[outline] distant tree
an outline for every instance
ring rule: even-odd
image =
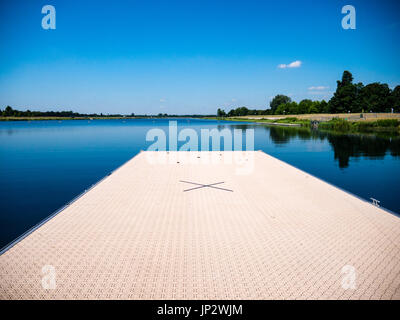
[[[371,83],[362,88],[359,93],[358,106],[358,111],[362,111],[359,109],[363,109],[368,112],[390,112],[391,108],[391,91],[387,84],[375,83]]]
[[[351,85],[353,81],[353,77],[351,73],[350,72],[346,70],[345,72],[344,70],[342,77],[342,81],[338,81],[338,86],[343,87],[349,85]]]
[[[391,108],[395,109],[394,110],[394,112],[400,112],[400,84],[398,87],[397,85],[391,93]]]
[[[309,113],[310,108],[312,105],[312,101],[308,99],[305,99],[301,101],[298,106],[298,113],[300,114],[304,114]]]
[[[238,107],[238,108],[230,110],[228,113],[229,118],[230,117],[237,116],[245,116],[250,114],[254,114],[254,112],[245,107]]]
[[[5,117],[14,116],[14,110],[11,108],[13,107],[7,106],[4,111],[3,114]]]
[[[287,104],[287,114],[298,114],[299,112],[299,108],[298,104],[294,101],[293,101]]]
[[[350,111],[354,113],[358,113],[362,112],[363,108],[363,102],[362,104],[361,94],[364,87],[365,86],[361,83],[358,83],[354,85],[355,99],[351,107]]]
[[[337,87],[336,91],[333,96],[329,102],[329,108],[330,112],[335,113],[345,113],[349,111],[354,112],[359,109],[359,105],[358,94],[362,88],[362,84],[360,83],[356,85],[352,84],[353,78],[352,74],[348,71],[344,71],[342,76],[342,80],[337,82]]]
[[[225,111],[219,108],[218,107],[217,113],[217,117],[226,117],[226,115]]]
[[[253,109],[255,110],[249,109],[247,114],[250,115],[258,115],[259,114],[259,110]]]
[[[321,109],[320,107],[321,103],[318,101],[313,101],[310,106],[308,112],[308,113],[312,114],[313,113],[321,113]]]
[[[304,99],[298,104],[294,101],[287,103],[279,105],[275,112],[275,114],[287,114],[293,115],[297,114],[318,113],[327,112],[328,108],[328,104],[325,100],[319,101],[313,101],[308,99]]]
[[[286,104],[291,102],[291,98],[287,96],[283,95],[279,94],[281,95],[276,95],[270,103],[270,105],[271,113],[274,114],[278,107],[279,106],[282,104]]]
[[[323,99],[320,103],[320,112],[323,113],[327,113],[331,112],[329,110],[329,104],[324,100]]]
[[[249,109],[245,107],[239,107],[241,108],[237,108],[236,111],[236,115],[239,116],[244,116],[248,115],[249,111]]]
[[[280,115],[285,114],[289,114],[289,104],[287,103],[283,103],[281,104],[276,108],[275,113],[276,114]]]

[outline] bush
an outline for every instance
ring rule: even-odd
[[[342,119],[332,119],[332,120],[325,122],[320,123],[319,126],[322,129],[334,130],[337,131],[346,132],[351,130],[351,124],[349,121]]]
[[[297,121],[297,118],[295,117],[287,117],[285,118],[276,120],[277,123],[293,123]]]
[[[396,119],[386,119],[382,120],[378,120],[374,123],[377,124],[374,126],[383,127],[396,127],[400,125],[400,121]]]

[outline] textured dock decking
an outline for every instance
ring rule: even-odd
[[[142,152],[58,214],[0,256],[0,299],[260,299],[400,299],[400,219],[395,216],[261,152],[249,153],[244,163],[252,169],[246,174],[239,174],[237,163],[227,164],[225,158],[232,156],[232,152],[213,153],[216,164],[192,164],[193,159],[200,161],[210,156],[209,152],[190,153],[191,159],[173,158],[181,155],[174,152],[157,154]],[[56,289],[43,289],[42,279],[50,274],[43,266],[54,266]],[[148,160],[161,155],[165,156],[167,164],[151,164]],[[200,186],[218,183],[212,186]]]

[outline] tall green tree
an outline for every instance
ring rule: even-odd
[[[327,113],[331,112],[329,110],[329,104],[324,100],[323,99],[320,103],[320,112],[323,113]]]
[[[312,101],[308,99],[305,99],[301,101],[298,106],[298,113],[300,114],[304,114],[309,113],[310,108],[312,105]]]
[[[240,107],[236,109],[236,115],[239,116],[244,116],[248,115],[249,111],[249,109],[245,107]]]
[[[367,85],[360,90],[358,99],[358,103],[364,111],[369,112],[390,112],[391,108],[391,91],[387,84],[376,83],[372,83]]]
[[[391,93],[391,108],[395,109],[394,110],[394,112],[400,112],[400,84],[398,87],[397,85]]]
[[[352,74],[348,71],[344,71],[342,76],[342,80],[337,82],[337,87],[336,91],[333,96],[329,102],[329,111],[333,113],[346,113],[349,111],[353,112],[357,112],[359,108],[359,102],[358,98],[359,93],[362,88],[362,84],[360,83],[356,85],[352,84],[353,78]]]
[[[288,109],[287,113],[290,114],[298,114],[299,112],[299,108],[298,104],[294,101],[291,102],[287,104],[286,104]]]
[[[219,108],[218,107],[217,113],[217,117],[225,117],[226,115],[225,111]]]
[[[3,114],[6,117],[13,116],[14,114],[14,110],[11,108],[13,107],[7,106],[4,111]]]
[[[321,110],[321,102],[319,101],[313,101],[310,107],[309,108],[308,113],[312,114],[313,113],[319,113],[323,112]]]
[[[343,87],[349,85],[351,85],[353,81],[353,76],[348,70],[344,71],[342,77],[342,81],[338,81],[338,86]]]
[[[274,97],[270,103],[270,105],[271,113],[274,114],[277,109],[279,105],[284,104],[290,103],[291,102],[291,98],[287,96],[279,94]]]
[[[284,103],[283,103],[279,105],[276,109],[274,114],[282,115],[285,114],[289,114],[289,112],[288,105],[290,104]]]

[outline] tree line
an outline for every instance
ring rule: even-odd
[[[110,114],[104,115],[103,113],[99,114],[96,113],[88,114],[79,113],[71,111],[48,111],[44,112],[38,111],[29,111],[31,110],[24,111],[16,110],[9,106],[8,106],[3,110],[0,109],[0,117],[19,117],[24,118],[43,117],[52,118],[50,117],[59,118],[66,118],[99,117],[128,117],[136,117],[140,118],[142,117],[149,118],[147,117],[156,118],[160,118],[183,117],[200,118],[205,117],[212,117],[215,115],[195,115],[197,114],[178,115],[163,113],[165,114],[160,113],[157,115],[146,115],[148,114],[140,115],[135,115],[133,112],[129,115],[114,114]]]
[[[71,118],[80,117],[102,117],[111,116],[109,117],[123,116],[118,114],[114,115],[107,115],[92,113],[94,114],[84,114],[71,111],[47,111],[43,112],[41,111],[37,111],[25,110],[27,111],[16,110],[9,106],[7,106],[4,111],[0,109],[0,116],[3,117],[61,117]]]
[[[353,83],[353,75],[348,71],[344,71],[341,80],[337,81],[337,87],[335,93],[329,101],[313,101],[309,99],[305,99],[299,102],[292,101],[290,97],[280,94],[274,97],[270,103],[270,108],[263,110],[253,110],[243,107],[232,109],[227,113],[223,110],[219,108],[217,111],[217,117],[227,117],[252,115],[293,114],[328,113],[339,113],[384,112],[400,112],[400,86],[396,86],[392,91],[387,84],[376,82],[364,86],[361,82],[357,83]]]

